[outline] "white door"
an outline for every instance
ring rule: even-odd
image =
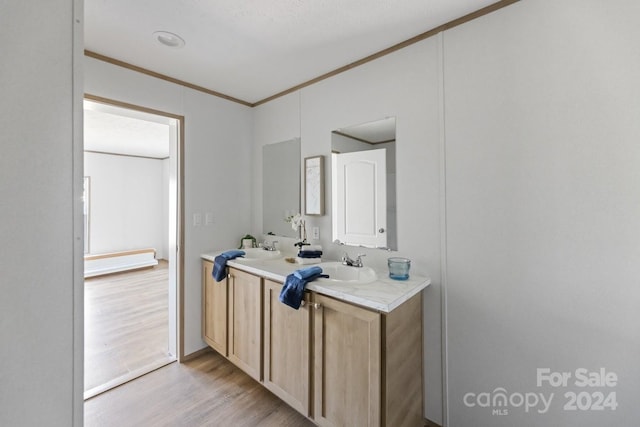
[[[335,155],[335,169],[334,173],[335,181],[334,190],[337,196],[334,211],[334,223],[337,239],[346,244],[355,244],[370,247],[387,247],[386,220],[386,149],[372,150],[339,154]]]

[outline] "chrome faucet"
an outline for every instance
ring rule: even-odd
[[[276,251],[277,249],[275,244],[279,242],[274,240],[270,243],[269,244],[266,240],[262,246],[264,250],[269,251]]]
[[[354,260],[349,257],[348,253],[345,252],[342,258],[342,264],[348,266],[359,267],[363,267],[363,263],[361,257],[366,256],[366,254],[358,254],[356,259]]]

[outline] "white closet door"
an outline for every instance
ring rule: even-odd
[[[365,151],[337,154],[335,176],[336,182],[335,189],[337,197],[334,216],[337,237],[342,243],[360,245],[370,247],[387,247],[386,228],[386,149],[377,149]]]

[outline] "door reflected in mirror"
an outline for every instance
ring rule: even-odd
[[[285,219],[300,212],[300,138],[293,139],[263,146],[263,233],[278,236],[297,238],[297,230],[293,230],[290,224]]]
[[[332,195],[332,240],[337,240],[344,244],[349,245],[397,250],[396,191],[396,118],[392,117],[367,123],[342,128],[332,131],[331,181]]]

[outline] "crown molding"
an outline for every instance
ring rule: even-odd
[[[307,81],[253,103],[246,101],[200,86],[184,81],[141,67],[110,57],[88,50],[84,51],[85,56],[99,60],[157,78],[217,97],[241,104],[250,107],[255,107],[299,90],[334,76],[375,60],[433,36],[439,33],[453,28],[493,12],[520,1],[521,0],[501,0],[490,5],[439,26],[359,60],[338,68]]]

